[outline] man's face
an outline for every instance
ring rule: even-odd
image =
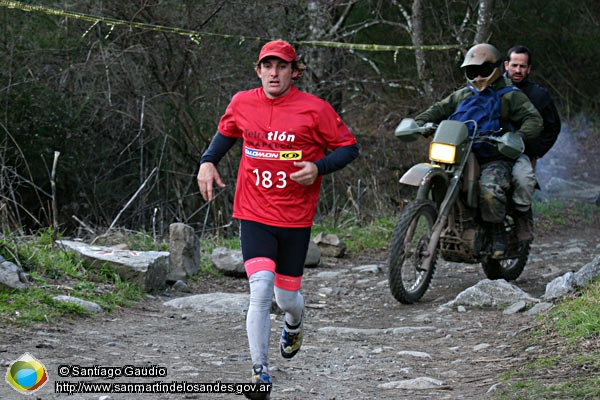
[[[293,78],[297,77],[298,71],[292,69],[292,64],[275,57],[270,57],[263,60],[256,69],[257,75],[261,79],[264,92],[267,97],[272,99],[280,97],[286,94],[291,88]]]
[[[531,70],[531,66],[529,65],[528,54],[523,54],[515,53],[513,52],[510,57],[510,61],[505,61],[504,65],[507,72],[508,77],[516,84],[520,83],[527,78]]]

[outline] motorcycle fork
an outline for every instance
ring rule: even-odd
[[[459,175],[455,175],[450,182],[447,193],[440,207],[438,217],[433,227],[431,236],[428,245],[427,254],[420,267],[425,271],[429,271],[434,256],[438,246],[441,235],[441,233],[447,222],[449,214],[457,198],[459,190]]]
[[[438,246],[442,231],[447,222],[449,214],[455,203],[460,189],[460,177],[462,176],[469,157],[464,157],[461,163],[455,171],[453,176],[449,182],[448,189],[440,207],[438,217],[433,227],[431,237],[429,241],[426,257],[423,260],[421,267],[424,271],[429,271],[436,251]],[[467,148],[467,153],[470,153],[472,146],[471,140]]]

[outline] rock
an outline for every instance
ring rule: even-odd
[[[17,289],[22,290],[28,288],[28,283],[21,269],[15,264],[7,260],[0,256],[0,288],[5,287],[9,289]]]
[[[574,274],[575,284],[579,287],[586,285],[590,281],[596,277],[600,276],[600,255],[597,255],[591,262],[585,265],[579,270]]]
[[[565,180],[557,177],[551,177],[546,186],[545,191],[548,195],[559,198],[578,199],[583,200],[597,204],[598,200],[600,197],[600,186],[594,185],[586,182]]]
[[[321,250],[319,246],[313,241],[309,241],[309,244],[305,260],[305,267],[315,267],[321,265]]]
[[[596,256],[593,261],[585,265],[575,273],[571,272],[568,272],[563,275],[556,278],[547,284],[545,293],[543,297],[544,299],[549,300],[560,297],[575,290],[578,287],[582,287],[597,276],[600,276],[600,256]]]
[[[529,315],[535,315],[540,314],[548,310],[554,306],[553,303],[544,302],[540,302],[532,307],[532,308],[524,313],[524,314]]]
[[[554,279],[546,285],[546,289],[543,298],[549,300],[560,297],[575,290],[576,284],[574,274],[573,272],[568,272],[563,275]]]
[[[326,327],[319,328],[317,332],[327,335],[351,335],[374,336],[379,336],[388,332],[386,329],[368,328],[360,328],[342,327],[324,326]]]
[[[353,272],[364,273],[372,273],[377,274],[382,272],[382,269],[380,265],[376,264],[372,264],[370,265],[364,265],[351,268],[352,273]]]
[[[170,250],[170,270],[167,276],[167,281],[173,282],[179,280],[184,280],[188,277],[196,275],[200,267],[200,247],[199,242],[192,227],[182,223],[172,223],[169,228]]]
[[[398,335],[406,335],[418,332],[435,330],[435,328],[430,326],[420,326],[412,327],[410,326],[380,329],[376,328],[363,328],[341,327],[326,326],[318,329],[319,332],[326,335],[351,335],[374,336],[379,336],[387,334]]]
[[[223,247],[218,247],[213,250],[211,257],[213,264],[218,271],[226,275],[236,277],[246,277],[242,253],[242,250],[234,250]]]
[[[423,332],[424,331],[431,331],[435,330],[435,327],[429,326],[406,326],[402,327],[399,327],[391,328],[391,333],[394,335],[406,335]]]
[[[117,250],[113,248],[102,246],[89,245],[82,242],[64,240],[55,241],[58,249],[64,251],[70,251],[85,261],[90,267],[99,269],[107,265],[115,271],[123,281],[131,282],[137,285],[144,290],[149,292],[164,288],[169,267],[169,252],[147,251]]]
[[[53,297],[54,301],[70,303],[76,304],[82,307],[92,313],[101,313],[104,311],[101,306],[96,303],[77,298],[72,296],[61,295]]]
[[[404,389],[415,390],[434,389],[448,385],[444,382],[433,378],[427,377],[419,377],[417,378],[398,381],[393,381],[381,384],[378,385],[378,388],[385,389]]]
[[[513,304],[502,312],[505,315],[510,315],[515,314],[522,311],[527,308],[527,304],[525,301],[521,300]]]
[[[220,313],[242,313],[248,310],[249,294],[239,293],[229,293],[217,292],[183,297],[164,302],[164,305],[181,309],[190,309],[197,312]]]
[[[332,257],[336,257],[340,258],[344,256],[346,248],[345,244],[337,235],[331,234],[327,234],[320,232],[313,240],[319,247],[322,251],[322,255]]]
[[[341,271],[321,271],[315,276],[318,278],[325,280],[337,278],[345,274]]]
[[[415,351],[400,351],[397,353],[399,356],[403,356],[405,355],[418,358],[426,358],[430,359],[432,358],[431,355],[425,352]]]
[[[509,304],[513,304],[516,300],[521,300],[528,304],[536,303],[540,301],[532,297],[516,286],[504,280],[494,280],[484,279],[473,286],[463,291],[453,300],[441,306],[443,308],[463,306],[476,307],[497,307]]]
[[[503,384],[501,383],[497,383],[493,385],[487,390],[487,393],[492,393],[496,392],[502,388],[503,388]]]
[[[246,272],[244,266],[242,251],[235,249],[228,249],[224,247],[216,247],[211,256],[213,264],[217,270],[226,275],[236,277],[246,277]],[[317,244],[310,241],[305,261],[305,266],[310,267],[316,267],[321,265],[321,250]]]
[[[183,280],[179,280],[175,282],[171,288],[172,291],[182,292],[189,293],[190,291],[189,287],[187,286],[186,282],[182,281]]]

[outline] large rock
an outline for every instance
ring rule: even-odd
[[[211,257],[213,264],[218,271],[229,276],[242,277],[246,276],[243,259],[242,252],[241,250],[228,249],[224,247],[218,247],[213,250]]]
[[[535,304],[539,302],[539,299],[534,298],[515,285],[503,280],[494,280],[484,279],[474,286],[469,288],[458,294],[456,298],[441,306],[444,308],[460,306],[479,307],[492,307],[496,308],[511,305],[519,301],[523,301],[527,304]]]
[[[167,276],[167,280],[171,282],[175,282],[179,280],[184,280],[188,277],[196,275],[198,273],[200,265],[200,247],[199,242],[192,227],[182,223],[174,223],[169,226],[170,252],[170,270]]]
[[[326,234],[323,232],[318,233],[313,240],[314,244],[315,242],[321,250],[323,256],[336,257],[340,258],[344,256],[346,250],[346,246],[344,242],[336,235],[332,234]]]
[[[12,289],[20,289],[18,290],[26,289],[28,286],[26,279],[23,274],[20,268],[15,264],[7,260],[0,256],[0,288],[5,287]]]
[[[161,289],[165,286],[167,273],[169,268],[169,252],[121,250],[103,246],[89,245],[83,242],[64,240],[60,240],[55,242],[59,249],[66,251],[70,251],[85,261],[90,267],[99,269],[106,265],[114,270],[122,280],[134,283],[147,292]]]
[[[561,297],[571,292],[575,291],[577,287],[581,287],[586,285],[590,281],[596,277],[600,276],[600,255],[598,255],[589,263],[583,266],[581,269],[574,273],[572,272],[568,272],[563,275],[556,278],[547,284],[545,293],[543,298],[549,300]]]
[[[321,261],[321,250],[319,246],[313,241],[309,241],[309,245],[307,250],[307,254],[305,260],[305,266],[310,267],[316,267],[320,265]]]

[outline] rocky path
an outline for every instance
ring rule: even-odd
[[[301,351],[292,361],[281,358],[276,345],[283,316],[276,312],[272,315],[271,360],[270,370],[274,381],[272,399],[476,399],[493,398],[502,373],[511,367],[524,363],[529,356],[520,342],[536,321],[536,317],[522,313],[506,315],[500,310],[443,310],[439,307],[485,277],[479,266],[443,262],[439,264],[430,289],[419,304],[408,306],[396,302],[389,292],[384,253],[380,256],[349,256],[343,259],[327,259],[324,266],[307,270],[303,285],[307,306],[305,317],[305,340]],[[31,397],[38,399],[216,399],[243,398],[232,394],[127,394],[107,393],[66,395],[54,393],[56,381],[121,383],[130,382],[242,383],[248,381],[250,364],[245,332],[244,312],[234,309],[218,312],[201,312],[164,306],[173,297],[153,296],[131,308],[72,324],[12,330],[0,329],[0,364],[4,368],[26,351],[42,362],[48,371],[50,382]],[[515,284],[535,298],[544,293],[546,283],[568,271],[576,271],[600,253],[600,238],[598,234],[572,239],[544,238],[534,244],[528,267]],[[58,377],[59,365],[144,367],[147,372],[152,365],[166,370],[166,378],[88,378]],[[192,294],[211,292],[246,293],[245,279],[213,279],[191,284]],[[0,399],[24,398],[3,382],[0,386]]]

